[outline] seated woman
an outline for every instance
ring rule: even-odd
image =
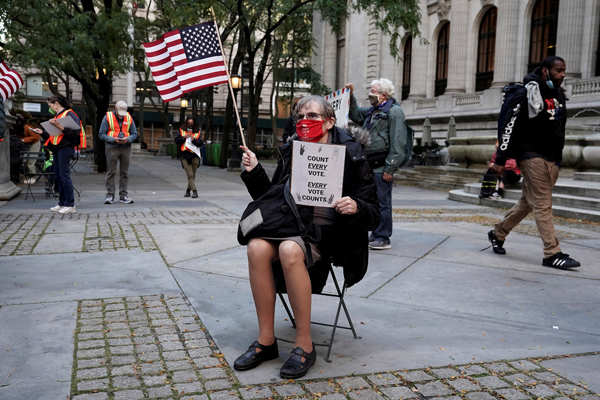
[[[296,140],[342,145],[346,146],[342,197],[336,201],[333,208],[298,206],[299,214],[307,232],[312,234],[286,237],[254,237],[249,240],[247,250],[250,283],[258,319],[258,337],[243,354],[234,361],[235,370],[246,370],[254,368],[264,361],[278,358],[278,348],[274,332],[274,314],[276,287],[272,263],[280,262],[287,291],[296,322],[296,332],[295,345],[290,357],[282,366],[280,374],[283,379],[294,379],[304,376],[316,360],[316,355],[310,331],[311,297],[312,292],[309,269],[320,268],[332,257],[338,265],[343,265],[346,285],[350,286],[363,278],[368,262],[368,232],[377,226],[379,219],[376,191],[372,174],[362,150],[362,146],[344,130],[335,127],[335,114],[333,108],[321,96],[307,96],[298,101],[297,110]],[[281,146],[281,156],[276,170],[271,181],[252,151],[242,146],[244,153],[242,159],[243,171],[241,176],[253,199],[259,199],[272,188],[288,181],[291,171],[292,141]],[[283,199],[280,207],[265,207],[261,212],[285,208]]]

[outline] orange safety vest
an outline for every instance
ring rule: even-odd
[[[106,115],[107,122],[109,126],[108,130],[107,135],[114,138],[118,138],[121,131],[125,137],[130,137],[129,130],[132,123],[132,119],[129,113],[126,114],[123,121],[122,127],[119,125],[117,117],[114,112],[108,111]]]
[[[80,143],[77,147],[80,149],[86,149],[86,140],[85,131],[82,124],[80,119]],[[61,135],[50,136],[43,145],[47,146],[51,143],[56,146],[61,142],[64,135],[60,134]],[[71,109],[61,111],[57,116],[52,119],[54,120],[59,119],[65,117],[69,112],[73,112],[76,116],[77,114]]]
[[[180,128],[180,135],[183,137],[193,137],[191,138],[196,139],[200,138],[201,133],[200,131],[196,133],[192,132],[189,132]],[[183,151],[189,151],[191,152],[192,151],[185,147],[185,141],[181,146],[180,150]]]

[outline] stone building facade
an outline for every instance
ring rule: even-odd
[[[332,88],[342,87],[346,81],[354,83],[358,101],[366,106],[369,81],[386,76],[396,84],[396,98],[400,100],[408,121],[419,137],[431,130],[432,137],[441,144],[448,139],[450,143],[450,154],[454,161],[467,164],[484,163],[493,153],[502,87],[510,82],[521,81],[524,75],[547,55],[558,55],[566,59],[568,74],[564,84],[569,98],[568,106],[570,116],[565,154],[565,165],[579,168],[600,168],[600,0],[420,0],[421,21],[420,36],[403,35],[399,57],[393,59],[389,50],[389,39],[380,33],[366,14],[350,14],[340,35],[335,35],[318,14],[314,16],[313,33],[317,44],[312,61],[314,69],[321,74],[324,84]]]

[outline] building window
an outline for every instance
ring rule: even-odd
[[[556,47],[558,16],[559,0],[537,0],[534,6],[532,14],[529,58],[528,71],[532,71],[543,59],[549,56],[554,56],[556,52]]]
[[[478,54],[476,80],[476,91],[481,91],[490,88],[493,80],[494,70],[495,44],[496,31],[497,11],[496,7],[491,7],[484,15],[479,29],[478,42]]]
[[[449,40],[449,30],[450,22],[445,22],[438,35],[437,48],[436,69],[435,92],[435,96],[442,95],[445,91],[447,86],[448,66]]]
[[[411,70],[412,50],[412,36],[408,36],[405,42],[403,58],[403,67],[402,86],[402,90],[401,99],[403,100],[408,98],[410,91]]]
[[[26,95],[30,97],[49,97],[53,94],[50,86],[51,84],[55,91],[57,90],[58,86],[57,80],[53,79],[49,82],[44,78],[40,75],[30,75],[26,77]]]

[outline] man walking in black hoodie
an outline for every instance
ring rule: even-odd
[[[488,234],[494,253],[505,254],[504,243],[505,238],[520,221],[533,211],[537,227],[544,245],[543,265],[563,269],[577,268],[581,264],[561,251],[554,229],[552,218],[552,189],[557,180],[565,140],[566,110],[566,99],[561,85],[565,76],[566,66],[564,59],[552,55],[543,60],[540,66],[524,78],[524,85],[508,85],[504,91],[505,99],[499,116],[498,133],[499,146],[497,150],[495,163],[491,166],[498,174],[502,174],[507,158],[516,158],[523,175],[522,195],[519,201]]]

